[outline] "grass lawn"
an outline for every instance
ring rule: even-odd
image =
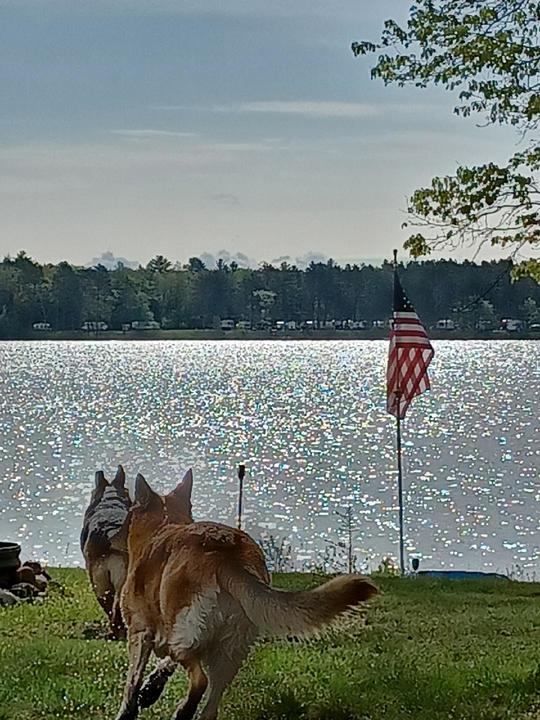
[[[498,581],[440,581],[379,578],[381,596],[370,603],[365,629],[358,625],[323,640],[301,643],[274,642],[259,645],[241,671],[222,702],[222,720],[395,720],[399,719],[432,720],[451,718],[455,720],[540,719],[540,585]],[[27,605],[0,610],[0,720],[22,720],[70,718],[113,719],[119,705],[126,666],[126,645],[105,640],[105,622],[90,590],[83,570],[58,570],[53,573],[65,590],[54,589],[44,605]],[[142,718],[169,718],[185,687],[181,673],[177,674],[157,706],[140,714]],[[318,583],[323,579],[307,575],[276,576],[275,585],[294,588]]]

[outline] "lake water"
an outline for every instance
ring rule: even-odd
[[[265,535],[290,541],[295,566],[321,565],[333,551],[330,543],[345,540],[340,515],[351,505],[357,527],[353,546],[360,562],[376,566],[384,555],[397,555],[397,523],[394,419],[385,412],[384,376],[388,343],[380,341],[258,342],[0,342],[1,422],[0,539],[21,541],[24,557],[40,558],[51,564],[82,564],[77,538],[96,469],[104,468],[110,476],[119,462],[125,466],[130,484],[139,470],[158,491],[171,488],[190,465],[194,470],[194,516],[234,523],[237,498],[236,464],[246,462],[245,526],[256,538]],[[509,570],[531,578],[540,573],[540,343],[535,341],[440,341],[432,365],[432,391],[414,401],[404,424],[407,553],[420,557],[422,567]]]

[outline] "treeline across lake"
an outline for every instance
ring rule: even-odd
[[[199,258],[192,258],[185,265],[175,264],[160,255],[136,270],[120,265],[111,270],[101,265],[88,268],[74,266],[66,262],[41,265],[21,251],[15,258],[7,257],[0,263],[0,337],[4,339],[35,336],[36,328],[75,332],[99,322],[111,329],[124,329],[133,323],[157,323],[162,329],[217,328],[223,319],[239,322],[245,327],[270,328],[280,321],[326,328],[333,321],[364,321],[368,324],[389,319],[392,309],[392,268],[388,263],[378,267],[370,265],[337,265],[334,261],[311,263],[304,271],[284,262],[278,267],[268,264],[252,269],[218,261],[215,267],[207,268]],[[510,261],[474,262],[437,261],[412,262],[400,267],[401,282],[426,326],[433,326],[443,319],[450,319],[461,330],[498,328],[502,318],[515,318],[530,327],[540,323],[540,285],[527,277],[512,283]]]

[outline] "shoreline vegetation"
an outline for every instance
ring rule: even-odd
[[[232,720],[439,720],[455,717],[461,720],[529,720],[540,717],[540,675],[538,671],[539,584],[500,580],[436,580],[428,578],[404,578],[376,574],[371,576],[381,593],[368,603],[362,617],[326,636],[306,642],[263,641],[254,650],[224,697],[222,717]],[[127,664],[126,643],[107,640],[107,622],[91,590],[86,574],[82,569],[50,569],[54,581],[43,604],[25,603],[0,610],[0,720],[109,719],[117,715]],[[169,717],[186,689],[184,674],[179,671],[167,687],[161,701],[140,715],[148,720]],[[274,574],[273,585],[287,590],[303,589],[321,584],[328,577],[316,574]]]
[[[21,251],[15,258],[6,257],[0,264],[0,339],[81,339],[95,337],[106,339],[313,339],[380,339],[388,337],[388,324],[392,311],[393,266],[389,262],[377,267],[370,265],[338,265],[334,261],[314,262],[302,269],[283,261],[278,267],[264,262],[259,268],[245,268],[221,260],[211,269],[195,256],[183,265],[158,255],[144,267],[77,267],[65,262],[41,265]],[[512,279],[513,263],[506,261],[476,263],[439,260],[399,264],[400,281],[429,334],[434,338],[481,339],[489,337],[540,337],[540,285],[530,278]]]
[[[132,330],[126,332],[111,330],[97,332],[75,331],[67,331],[31,332],[22,337],[0,340],[5,342],[16,341],[97,341],[185,341],[224,340],[247,341],[277,341],[388,340],[389,328],[362,331],[348,330],[330,330],[326,329],[290,332],[274,332],[263,330],[236,330],[226,331],[214,329],[185,329],[136,331]],[[460,331],[444,331],[433,329],[428,331],[429,337],[434,340],[540,340],[540,331],[519,332],[501,331],[490,332]]]

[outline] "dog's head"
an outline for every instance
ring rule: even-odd
[[[85,514],[86,517],[90,515],[100,503],[105,491],[109,485],[102,470],[95,472],[95,484],[91,494],[90,501]]]
[[[116,495],[128,505],[132,504],[129,493],[125,486],[126,476],[123,467],[119,465],[115,476],[112,482],[108,482],[102,470],[96,472],[95,477],[95,484],[87,511],[87,514],[97,507],[106,495]]]
[[[113,480],[109,485],[109,488],[123,501],[128,505],[131,505],[131,499],[128,491],[125,486],[126,478],[125,472],[122,466],[119,465],[115,476]]]
[[[141,474],[137,475],[135,485],[135,501],[129,512],[130,534],[144,535],[162,525],[167,523],[183,525],[193,522],[191,498],[193,479],[192,470],[188,470],[183,479],[176,488],[166,495],[160,495],[153,490]]]
[[[106,537],[108,542],[122,527],[131,504],[131,499],[125,485],[126,476],[123,467],[119,466],[113,482],[109,483],[102,470],[95,473],[95,486],[92,492],[90,502],[85,512],[80,540],[83,553],[85,552],[85,545],[90,536],[101,538],[100,543]]]

